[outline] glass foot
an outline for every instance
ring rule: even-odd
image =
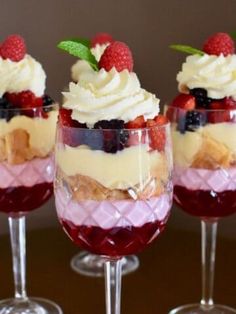
[[[236,313],[236,309],[231,308],[227,306],[216,304],[209,308],[205,308],[199,304],[191,304],[187,305],[181,306],[170,311],[169,314],[231,314]]]
[[[73,257],[70,264],[72,269],[76,272],[83,275],[94,277],[103,277],[104,275],[104,264],[105,260],[100,256],[86,252],[87,251],[82,251],[82,252],[78,254]],[[122,275],[125,275],[135,271],[139,266],[139,261],[138,257],[134,255],[130,255],[122,258]]]
[[[63,314],[63,313],[60,307],[52,301],[41,298],[29,298],[25,300],[17,299],[8,299],[0,301],[0,314]]]

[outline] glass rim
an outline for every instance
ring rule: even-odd
[[[173,107],[173,111],[178,111],[187,112],[194,111],[210,113],[211,112],[236,112],[236,108],[234,109],[212,109],[200,108],[186,109],[169,105],[165,103],[164,108],[169,108],[167,109],[171,108],[172,109]],[[163,113],[166,114],[166,113],[167,112]]]
[[[101,131],[105,132],[110,131],[108,132],[114,131],[112,132],[123,131],[134,132],[134,131],[138,132],[142,131],[147,131],[153,129],[165,129],[169,127],[170,127],[171,123],[168,120],[165,124],[161,125],[155,125],[150,127],[140,128],[130,128],[112,129],[108,129],[96,128],[98,129],[91,128],[87,128],[68,126],[62,125],[58,119],[57,124],[57,128],[60,129],[62,128],[70,130],[80,130],[93,131],[91,132],[97,131]]]
[[[37,111],[39,109],[48,108],[46,109],[54,108],[58,108],[59,110],[59,104],[56,102],[49,105],[43,106],[35,106],[27,108],[16,107],[8,108],[0,108],[0,113],[1,111],[5,112],[8,112],[9,110],[9,112],[18,110],[19,111],[23,111],[21,112],[32,110]]]

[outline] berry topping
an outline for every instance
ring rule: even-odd
[[[13,61],[17,62],[23,59],[26,53],[26,48],[24,40],[21,36],[17,35],[11,35],[6,38],[6,40],[1,44],[0,51],[0,56],[4,59],[9,59]]]
[[[118,72],[120,72],[126,69],[131,72],[133,68],[133,59],[132,54],[129,48],[125,43],[117,41],[114,41],[106,48],[99,62],[99,69],[103,68],[107,71],[110,71],[114,66]]]
[[[176,97],[175,97],[171,105],[171,106],[178,107],[185,110],[193,110],[195,108],[196,104],[195,97],[191,95],[187,94],[180,94]]]
[[[59,121],[63,126],[70,127],[83,127],[85,126],[81,124],[75,120],[73,120],[71,116],[72,114],[72,110],[63,108],[62,107],[59,111]]]
[[[50,106],[56,102],[48,95],[46,93],[42,98],[43,104],[43,108],[44,112],[49,112],[54,109],[51,107]]]
[[[113,41],[113,39],[111,35],[107,33],[99,33],[95,35],[91,40],[91,47],[95,47],[98,43],[100,45],[108,43],[112,43]]]
[[[23,91],[17,94],[18,103],[21,107],[26,108],[38,107],[42,107],[43,103],[43,101],[41,97],[37,97],[30,91]]]
[[[129,129],[134,129],[143,128],[147,125],[146,124],[145,120],[143,116],[139,116],[134,120],[130,121],[127,123],[126,123],[125,127]]]
[[[48,95],[46,93],[43,97],[43,106],[48,106],[53,104],[54,103],[56,102]]]
[[[231,120],[230,115],[230,111],[228,111],[227,105],[226,106],[227,100],[216,100],[211,103],[210,108],[215,111],[213,111],[208,113],[208,122],[211,123],[217,123],[228,122]],[[228,106],[230,103],[228,99],[228,101]],[[233,109],[235,108],[230,108]]]
[[[227,33],[224,33],[220,32],[222,33],[217,33],[208,38],[205,42],[203,46],[203,51],[208,54],[211,55],[215,55],[219,56],[221,54],[225,55],[223,56],[227,56],[233,54],[234,54],[235,49],[233,40],[232,39]]]
[[[231,97],[227,97],[223,99],[223,104],[225,109],[231,110],[235,110],[236,108],[236,100],[235,100]]]
[[[165,129],[163,128],[157,128],[157,126],[161,126],[167,123],[167,118],[163,116],[159,115],[154,120],[150,119],[147,120],[146,125],[147,128],[151,128],[149,129],[150,141],[150,147],[155,150],[156,149],[160,151],[163,151],[165,148],[166,138]]]
[[[160,114],[154,118],[155,122],[159,125],[163,125],[167,123],[168,123],[168,118],[165,116]]]
[[[13,107],[12,105],[6,98],[2,97],[1,99],[0,97],[0,119],[4,119],[8,122],[9,121],[15,116],[20,115],[20,110]],[[5,109],[13,109],[11,110],[3,110]]]
[[[201,88],[195,88],[190,90],[190,94],[194,96],[196,101],[196,106],[199,108],[203,108],[208,109],[210,104],[213,100],[212,98],[207,97],[207,91],[205,89]]]
[[[124,122],[123,120],[113,119],[111,120],[101,120],[94,124],[94,128],[97,129],[123,129],[124,127]]]
[[[37,97],[30,91],[23,91],[19,93],[7,93],[3,96],[14,106],[20,108],[27,108],[42,107],[43,101],[41,97]]]
[[[97,122],[94,126],[95,129],[101,129],[106,130],[106,129],[110,131],[107,131],[103,132],[103,150],[106,152],[111,153],[115,153],[119,150],[122,150],[125,146],[128,140],[129,136],[128,132],[124,130],[124,121],[122,120],[113,119],[111,120],[102,120]]]
[[[204,112],[196,111],[189,111],[186,113],[185,120],[185,126],[184,130],[193,132],[198,128],[201,126],[204,126],[206,123],[206,114],[205,116]]]

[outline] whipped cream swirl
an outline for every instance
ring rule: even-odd
[[[159,111],[159,99],[157,99],[155,95],[148,92],[140,87],[140,83],[135,73],[124,70],[118,73],[114,67],[108,72],[102,69],[98,72],[94,71],[81,73],[80,79],[78,83],[70,83],[69,88],[69,92],[64,92],[65,102],[62,106],[68,109],[72,109],[72,118],[91,127],[98,121],[103,120],[120,119],[126,122],[134,120],[138,116],[143,115],[145,119],[151,119],[158,115]]]
[[[198,88],[202,88],[206,89],[208,93],[208,97],[216,99],[220,99],[226,97],[233,97],[236,101],[236,55],[230,55],[225,57],[222,55],[218,56],[205,54],[203,56],[195,55],[190,56],[186,58],[186,62],[182,65],[182,71],[178,73],[177,78],[179,85],[179,90],[182,91],[186,90],[186,86],[189,89]]]
[[[40,63],[33,58],[27,54],[22,60],[18,62],[14,62],[9,59],[2,59],[0,56],[0,97],[6,92],[14,93],[18,93],[25,90],[31,90],[38,98],[44,94],[45,87],[46,75]]]
[[[84,72],[89,71],[93,71],[91,67],[87,61],[83,60],[78,60],[71,68],[71,76],[73,80],[73,81],[77,82],[79,79],[81,73]],[[98,43],[95,47],[91,48],[91,52],[94,56],[96,59],[98,63],[100,59],[107,46],[110,44],[108,43],[106,43],[101,45],[99,44]]]

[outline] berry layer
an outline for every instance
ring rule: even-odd
[[[60,220],[69,221],[78,226],[96,226],[105,229],[120,227],[127,227],[131,226],[136,227],[140,227],[148,223],[164,220],[169,214],[172,200],[171,199],[171,195],[166,194],[146,200],[137,200],[99,201],[88,200],[82,201],[75,201],[69,197],[63,189],[58,188],[55,193],[57,212]]]
[[[54,160],[53,156],[50,156],[46,158],[35,158],[22,164],[16,165],[11,165],[6,162],[0,163],[0,189],[4,189],[16,187],[31,187],[43,183],[52,183],[53,179],[54,169]]]
[[[225,169],[221,168],[213,170],[205,169],[187,168],[183,168],[176,166],[174,168],[173,181],[174,185],[184,187],[190,190],[196,190],[211,191],[220,192],[232,190],[232,191],[236,191],[236,167],[232,168]]]
[[[43,182],[41,183],[30,186],[21,186],[4,188],[0,188],[0,211],[16,217],[17,215],[21,215],[32,210],[36,209],[41,206],[52,196],[53,192],[53,182]]]
[[[73,242],[86,250],[99,255],[116,257],[129,255],[130,254],[135,254],[141,251],[155,239],[164,229],[167,222],[169,216],[167,216],[161,221],[157,221],[146,224],[140,227],[129,226],[127,227],[116,227],[108,229],[103,229],[99,227],[93,226],[77,226],[73,224],[73,222],[65,220],[60,220],[61,223],[65,231]]]
[[[236,123],[219,123],[215,124],[208,124],[195,130],[194,132],[187,131],[182,133],[177,130],[178,126],[175,124],[172,125],[172,136],[174,145],[173,149],[175,165],[185,168],[191,167],[198,168],[205,168],[214,169],[221,166],[227,168],[234,164],[236,160],[235,149],[236,151]]]

